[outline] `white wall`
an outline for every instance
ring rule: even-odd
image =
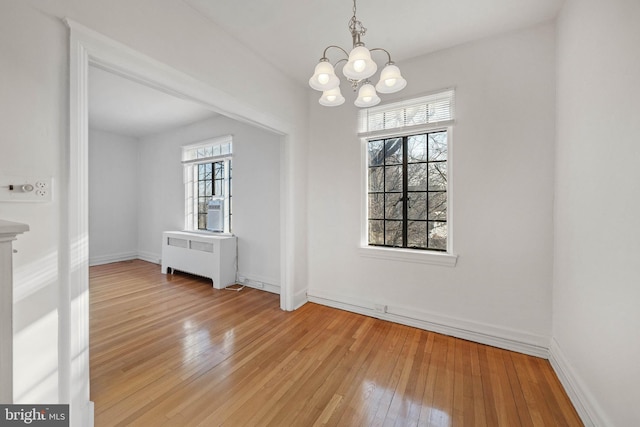
[[[52,176],[56,184],[54,202],[47,204],[3,203],[0,207],[0,218],[29,224],[32,230],[16,241],[15,273],[15,398],[21,402],[68,402],[85,374],[71,375],[68,358],[87,355],[70,355],[70,333],[66,323],[57,320],[70,317],[68,310],[62,313],[57,309],[75,295],[69,295],[69,276],[60,273],[60,265],[69,265],[69,247],[87,244],[84,240],[68,242],[64,233],[69,214],[66,210],[67,193],[62,180],[69,167],[69,30],[61,19],[66,16],[230,94],[241,104],[261,112],[273,122],[279,121],[289,133],[286,149],[287,162],[283,167],[287,175],[285,215],[288,219],[288,279],[297,293],[306,287],[306,139],[308,110],[305,90],[292,82],[184,3],[171,0],[138,0],[133,7],[129,1],[63,0],[54,2],[26,1],[0,1],[0,111],[1,115],[0,170],[8,174],[36,173]],[[259,70],[265,80],[254,80],[254,70]]]
[[[587,1],[568,0],[558,20],[558,109],[555,230],[555,262],[553,304],[553,355],[565,370],[594,426],[640,426],[640,392],[637,385],[640,378],[640,308],[640,227],[637,222],[640,217],[640,119],[640,49],[640,4],[637,0]]]
[[[163,231],[184,229],[184,198],[183,167],[181,163],[181,147],[207,139],[232,134],[233,138],[233,169],[232,232],[238,237],[239,273],[245,277],[279,287],[280,281],[280,147],[281,136],[222,116],[218,116],[164,133],[140,138],[140,172],[139,207],[139,249],[143,258],[157,261],[161,255],[161,235]]]
[[[408,82],[407,89],[396,95],[410,97],[448,87],[456,87],[457,120],[452,136],[453,224],[453,247],[459,258],[455,268],[368,258],[359,255],[361,216],[361,145],[356,136],[357,113],[350,92],[343,106],[331,109],[317,105],[318,92],[312,96],[309,162],[309,296],[320,302],[351,304],[351,308],[373,308],[373,303],[389,305],[389,311],[406,317],[405,321],[420,319],[469,331],[485,333],[546,349],[551,332],[552,228],[555,116],[555,31],[553,23],[460,46],[397,64]]]
[[[90,264],[94,265],[136,258],[138,250],[138,196],[139,192],[138,147],[136,138],[97,130],[90,130],[89,135],[89,248]]]

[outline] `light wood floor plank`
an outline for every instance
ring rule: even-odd
[[[159,266],[138,260],[93,267],[90,271],[91,400],[95,403],[96,427],[127,426],[154,427],[225,426],[452,426],[493,427],[582,426],[548,361],[310,303],[291,313],[279,309],[279,296],[249,288],[239,292],[213,289],[209,280],[183,274],[161,275]]]

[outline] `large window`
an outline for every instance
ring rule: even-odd
[[[217,215],[219,210],[222,215],[221,228],[226,232],[230,232],[232,213],[231,205],[232,197],[232,143],[231,136],[209,140],[183,147],[183,156],[185,191],[185,230],[219,230],[209,216],[213,211]],[[213,207],[219,209],[212,211]]]
[[[364,141],[366,188],[366,215],[363,226],[363,243],[367,248],[389,248],[416,249],[415,253],[438,254],[437,262],[443,262],[444,257],[451,255],[452,261],[448,265],[455,265],[455,257],[451,252],[450,171],[449,165],[450,159],[451,131],[454,121],[454,90],[448,90],[419,98],[364,109],[360,111],[359,135]],[[368,249],[365,255],[378,256],[372,252]],[[392,256],[390,252],[385,252],[382,256]]]
[[[372,245],[443,251],[447,251],[447,130],[406,136],[372,140],[368,142],[368,243]]]

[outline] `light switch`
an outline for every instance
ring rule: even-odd
[[[0,176],[0,202],[51,202],[53,199],[53,178],[49,177],[17,176]]]

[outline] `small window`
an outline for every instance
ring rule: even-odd
[[[209,140],[183,147],[182,160],[184,166],[185,198],[185,229],[208,231],[214,230],[219,231],[219,227],[212,227],[212,222],[208,217],[210,210],[210,202],[216,201],[223,206],[223,232],[231,232],[232,203],[232,140],[231,136]]]

